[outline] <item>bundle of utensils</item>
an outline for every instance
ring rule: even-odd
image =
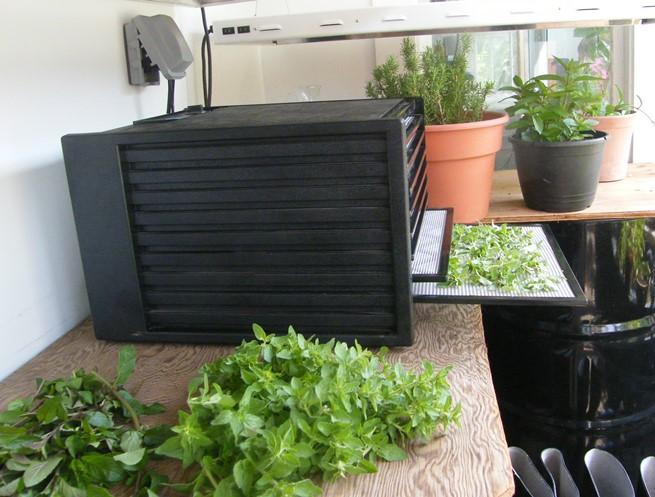
[[[509,451],[513,470],[517,483],[517,491],[516,496],[526,495],[530,497],[581,497],[581,494],[567,467],[561,451],[555,448],[544,449],[540,454],[543,465],[551,481],[551,486],[546,482],[528,454],[522,449],[518,447],[510,447]],[[606,451],[594,448],[585,453],[584,461],[597,497],[636,497],[635,489],[624,466],[616,457]],[[642,460],[640,467],[640,495],[647,497],[655,497],[655,457],[651,456]]]

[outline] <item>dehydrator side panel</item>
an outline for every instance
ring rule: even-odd
[[[130,333],[144,330],[146,326],[136,263],[117,147],[111,136],[78,136],[72,137],[64,136],[62,142],[68,181],[90,306],[98,338],[111,339],[123,338]]]
[[[390,219],[392,234],[392,246],[396,301],[397,327],[400,340],[398,345],[412,345],[413,339],[412,314],[413,310],[411,272],[411,245],[409,211],[409,191],[406,173],[407,161],[404,138],[404,128],[400,120],[392,123],[387,133],[387,160],[389,183]]]

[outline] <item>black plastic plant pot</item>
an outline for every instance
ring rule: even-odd
[[[590,206],[595,198],[607,135],[603,132],[594,132],[592,137],[580,141],[558,142],[527,142],[514,135],[510,138],[515,154],[517,170],[522,193],[527,206],[533,209],[550,212],[568,212],[582,210]]]

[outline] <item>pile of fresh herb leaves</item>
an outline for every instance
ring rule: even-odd
[[[534,240],[533,233],[522,228],[505,225],[464,225],[458,224],[454,226],[450,255],[447,286],[458,286],[466,284],[493,287],[504,290],[531,291],[552,291],[561,279],[545,273],[546,263],[539,243]]]
[[[458,421],[460,407],[453,404],[446,378],[449,369],[437,371],[426,361],[421,372],[415,373],[406,370],[399,364],[391,365],[384,357],[384,352],[376,355],[358,345],[351,347],[333,340],[326,343],[308,339],[290,329],[287,336],[267,335],[261,327],[253,325],[257,341],[245,342],[231,355],[204,366],[198,379],[191,384],[188,404],[190,412],[179,412],[179,424],[173,429],[177,434],[157,449],[157,453],[181,459],[184,466],[195,468],[193,480],[185,486],[177,486],[178,490],[196,496],[245,497],[309,497],[321,495],[318,478],[329,480],[349,475],[375,472],[377,458],[391,461],[404,459],[407,453],[399,446],[414,438],[429,439],[437,429]]]
[[[136,400],[123,386],[134,371],[136,356],[134,347],[125,347],[120,350],[116,378],[111,382],[96,372],[75,371],[68,379],[37,380],[37,390],[33,397],[12,401],[6,411],[0,413],[0,496],[36,497],[45,496],[70,497],[112,497],[108,489],[116,485],[134,486],[134,496],[152,496],[166,479],[145,467],[155,448],[172,435],[168,427],[160,426],[150,429],[142,425],[140,416],[162,412],[164,408],[160,404],[145,405]]]

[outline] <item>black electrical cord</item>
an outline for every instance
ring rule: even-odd
[[[206,17],[205,8],[201,6],[201,14],[204,34],[201,47],[202,71],[203,93],[205,108],[210,108],[212,100],[212,61],[211,44],[209,36],[212,31],[208,26]]]
[[[203,103],[205,108],[209,107],[208,106],[207,81],[207,74],[206,51],[205,47],[207,43],[207,39],[206,35],[203,35],[201,47],[202,74],[203,99]]]
[[[175,85],[175,81],[175,79],[168,80],[168,90],[167,109],[165,113],[170,114],[174,113],[174,97]]]

